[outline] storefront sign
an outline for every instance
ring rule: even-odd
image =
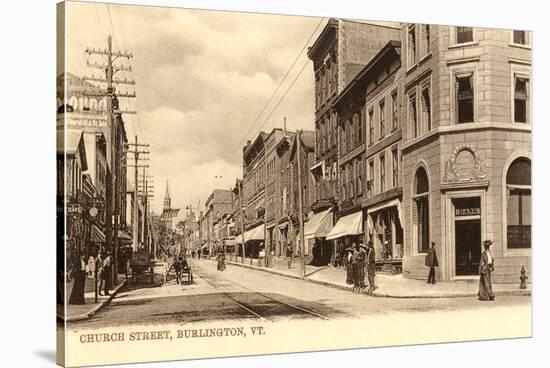
[[[455,216],[459,217],[462,216],[472,216],[481,215],[480,208],[456,208],[455,211]]]

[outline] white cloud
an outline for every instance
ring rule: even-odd
[[[113,33],[113,47],[134,52],[132,77],[137,83],[135,89],[138,97],[135,103],[122,103],[126,107],[138,109],[139,118],[129,116],[125,119],[129,138],[139,133],[139,139],[150,144],[151,172],[155,179],[155,203],[158,211],[162,203],[166,180],[169,180],[174,205],[184,207],[189,204],[195,205],[199,197],[203,201],[215,187],[229,188],[242,173],[242,142],[253,137],[271,109],[269,108],[249,135],[245,134],[318,23],[318,18],[203,11],[181,9],[111,5],[89,3],[69,3],[68,30],[68,69],[78,75],[87,75],[85,47],[105,48],[107,33]],[[287,117],[289,129],[313,129],[313,80],[311,65],[309,65],[275,113],[261,130],[268,131],[276,126],[282,127],[283,115]],[[307,58],[304,54],[270,106],[278,100]],[[216,175],[224,178],[215,180]]]

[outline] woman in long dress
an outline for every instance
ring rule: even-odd
[[[479,290],[478,294],[479,300],[486,301],[493,301],[495,297],[492,288],[491,274],[494,270],[494,259],[490,251],[490,247],[492,243],[489,239],[483,242],[484,247],[484,251],[481,256],[480,269],[479,268],[480,274]]]
[[[219,253],[218,254],[218,258],[217,256],[218,261],[217,270],[222,271],[224,271],[226,267],[225,264],[225,255],[223,251]]]

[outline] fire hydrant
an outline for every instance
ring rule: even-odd
[[[529,278],[526,276],[526,272],[524,266],[522,266],[522,268],[520,272],[521,273],[520,278],[521,281],[519,289],[526,289],[526,280]]]

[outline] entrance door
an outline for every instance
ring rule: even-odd
[[[474,220],[455,220],[455,246],[456,250],[455,254],[456,264],[456,276],[464,276],[477,275],[478,273],[481,255],[481,221],[478,219]]]

